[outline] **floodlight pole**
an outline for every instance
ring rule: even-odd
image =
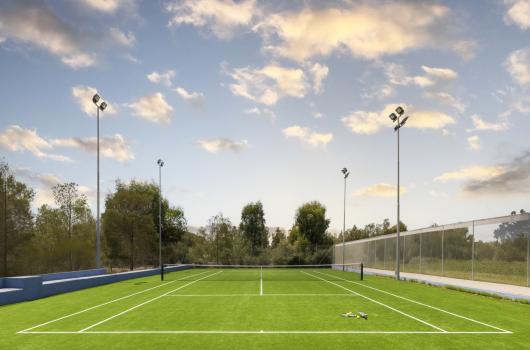
[[[7,192],[8,188],[7,184],[8,178],[7,169],[7,165],[3,172],[4,178],[4,184],[3,188],[4,196],[4,209],[3,207],[4,213],[4,220],[3,224],[4,228],[3,237],[3,276],[7,278]]]
[[[100,239],[101,241],[100,205],[100,118],[99,114],[100,110],[100,106],[96,104],[97,114],[97,211],[96,216],[97,214],[96,221],[96,268],[101,268]]]
[[[343,167],[342,172],[344,176],[344,183],[343,204],[343,220],[342,241],[342,269],[344,272],[345,254],[345,220],[346,208],[345,210],[346,202],[346,180],[349,175],[348,169],[344,168]]]
[[[344,177],[344,186],[343,205],[343,222],[342,241],[342,268],[344,272],[345,255],[344,257],[345,249],[345,217],[346,209],[345,211],[346,201],[346,177]]]
[[[92,97],[92,101],[96,107],[97,115],[97,198],[96,221],[96,267],[99,268],[101,267],[101,230],[100,207],[100,110],[104,111],[107,106],[107,103],[101,100],[101,98],[97,93]]]
[[[159,223],[159,264],[161,272],[161,280],[164,280],[164,270],[162,262],[162,217],[161,213],[162,205],[162,198],[161,177],[161,170],[164,163],[160,158],[157,163],[159,167],[159,211],[158,215]]]
[[[397,213],[396,236],[396,259],[395,276],[398,281],[400,278],[400,250],[399,246],[400,236],[400,128],[405,125],[406,122],[409,117],[405,116],[403,120],[400,120],[400,117],[404,115],[405,111],[400,105],[395,110],[396,113],[390,113],[389,118],[396,124],[393,131],[397,132]]]
[[[397,230],[396,253],[396,267],[395,276],[397,280],[400,280],[400,258],[399,260],[400,252],[399,246],[400,236],[400,126],[399,128],[400,122],[400,117],[398,114],[397,123],[398,126],[397,131]]]

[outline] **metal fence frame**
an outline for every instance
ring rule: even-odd
[[[428,227],[399,233],[403,241],[403,249],[400,249],[401,253],[399,259],[403,260],[402,264],[404,271],[405,259],[405,251],[406,237],[411,237],[419,235],[419,265],[421,274],[422,258],[422,237],[424,233],[441,232],[441,275],[444,276],[445,254],[444,249],[445,235],[445,231],[464,228],[471,228],[471,280],[475,280],[475,227],[486,225],[527,221],[529,222],[529,229],[526,233],[526,239],[527,243],[526,252],[526,286],[530,288],[530,213],[524,213],[520,214],[482,219]],[[344,242],[344,251],[347,252],[351,250],[352,253],[356,252],[355,246],[362,248],[362,243],[368,243],[368,250],[370,250],[370,242],[374,242],[374,262],[377,258],[377,241],[384,240],[384,254],[383,269],[388,270],[394,270],[395,264],[387,264],[386,258],[388,249],[387,244],[388,240],[398,238],[396,233],[353,241]],[[343,243],[339,243],[334,246],[333,262],[336,263],[337,254],[342,258],[342,254],[338,254],[342,252]],[[356,260],[353,253],[351,261],[363,262],[361,258]]]

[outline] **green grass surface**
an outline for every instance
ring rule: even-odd
[[[354,273],[318,269],[208,269],[195,269],[168,274],[162,283],[157,276],[127,281],[23,303],[0,307],[0,349],[162,349],[167,348],[190,349],[316,349],[363,348],[402,349],[530,349],[530,305],[522,304],[414,283],[398,282],[387,278],[369,277],[360,282]],[[369,315],[368,320],[340,317],[340,313],[363,311]]]

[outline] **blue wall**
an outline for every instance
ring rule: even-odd
[[[0,279],[0,305],[8,304],[41,298],[49,296],[78,290],[140,277],[152,276],[160,273],[159,268],[111,274],[105,274],[105,269],[98,269],[50,274],[34,276],[10,277]],[[188,269],[191,267],[184,265],[167,268],[164,271],[171,272]]]

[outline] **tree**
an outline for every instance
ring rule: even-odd
[[[0,186],[2,193],[0,200],[2,231],[3,235],[0,244],[2,247],[2,275],[6,276],[24,272],[22,264],[15,264],[15,261],[19,261],[24,255],[23,248],[31,241],[33,228],[33,215],[31,211],[31,202],[33,201],[35,194],[34,190],[25,184],[17,180],[10,170],[9,165],[5,162],[0,162],[0,171],[2,175],[0,178]]]
[[[301,235],[312,245],[322,244],[326,239],[326,232],[330,224],[330,220],[326,218],[326,208],[320,203],[316,201],[306,203],[299,207],[295,216],[295,224],[298,228]]]
[[[271,248],[275,248],[281,244],[287,241],[286,236],[284,231],[278,227],[277,227],[273,235],[271,244]]]
[[[78,184],[72,182],[70,183],[57,184],[52,189],[55,202],[59,206],[59,210],[63,215],[63,220],[65,220],[68,234],[69,256],[69,269],[73,271],[72,238],[73,226],[83,221],[86,221],[87,214],[91,213],[88,207],[86,195],[78,193]]]
[[[258,251],[256,248],[262,249],[268,247],[268,230],[265,224],[265,216],[262,203],[259,201],[254,203],[250,203],[244,206],[242,210],[241,217],[240,230],[250,245],[252,255],[256,255]]]
[[[145,264],[153,264],[156,260],[158,243],[158,237],[154,220],[153,209],[158,188],[153,184],[133,181],[127,185],[117,180],[115,192],[108,195],[106,199],[106,209],[103,215],[103,227],[106,253],[112,266],[128,260],[130,270],[134,269],[136,262],[140,261]]]

